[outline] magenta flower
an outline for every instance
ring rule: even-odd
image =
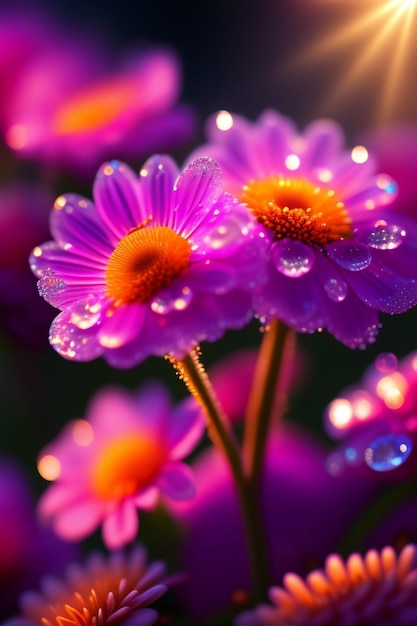
[[[50,328],[50,344],[67,359],[86,361],[102,356],[114,367],[129,368],[151,355],[181,358],[203,340],[216,341],[228,328],[242,328],[253,317],[252,290],[261,279],[264,266],[263,245],[256,222],[244,207],[238,204],[232,196],[222,193],[222,176],[218,164],[209,158],[196,159],[181,174],[169,156],[153,156],[142,167],[139,178],[124,164],[116,161],[103,165],[97,175],[94,187],[95,204],[72,193],[57,198],[51,217],[51,229],[55,240],[34,249],[30,261],[32,269],[39,279],[39,292],[52,305],[62,310]]]
[[[145,383],[134,397],[118,388],[103,389],[92,399],[86,420],[76,420],[67,425],[55,441],[41,452],[38,465],[40,473],[46,478],[54,481],[41,498],[38,509],[42,518],[49,521],[58,535],[68,540],[79,540],[87,536],[101,524],[104,543],[110,548],[117,548],[133,540],[138,531],[137,509],[150,510],[156,506],[160,494],[168,498],[187,499],[194,495],[194,484],[191,470],[182,460],[196,446],[204,431],[204,420],[200,410],[190,397],[176,408],[172,408],[167,390],[160,383]]]
[[[175,51],[163,46],[144,46],[127,51],[112,51],[109,42],[75,30],[42,14],[32,20],[32,10],[21,10],[6,12],[6,35],[0,44],[0,69],[5,66],[4,76],[0,80],[4,84],[6,104],[2,103],[0,127],[4,128],[4,141],[18,156],[46,162],[49,166],[70,168],[85,176],[96,170],[102,161],[117,153],[120,158],[143,157],[155,151],[166,150],[188,141],[194,133],[195,117],[191,107],[179,103],[182,78],[180,61]],[[12,69],[8,69],[7,60],[12,63]]]
[[[388,473],[387,479],[400,480],[417,474],[417,352],[413,352],[399,362],[393,353],[380,354],[373,365],[368,368],[360,382],[344,390],[328,406],[325,413],[325,427],[331,437],[342,441],[339,447],[329,458],[329,467],[334,472],[341,472],[349,465],[362,465],[378,472]]]
[[[280,580],[287,571],[296,571],[303,574],[319,564],[349,530],[350,526],[375,491],[378,477],[359,468],[349,468],[342,476],[332,476],[325,468],[327,449],[308,432],[288,425],[283,428],[271,430],[265,457],[265,470],[262,486],[262,504],[266,525],[266,535],[272,580]],[[235,611],[247,602],[251,587],[251,579],[238,500],[229,468],[217,449],[211,448],[200,454],[192,464],[197,490],[195,498],[182,502],[171,502],[167,505],[172,516],[183,527],[180,539],[175,543],[181,568],[187,576],[185,583],[178,587],[177,593],[181,604],[196,624],[216,623],[216,617],[227,611]]]
[[[143,547],[137,545],[127,554],[115,551],[106,557],[94,552],[83,565],[73,565],[68,568],[66,580],[51,578],[42,581],[40,592],[27,592],[21,596],[21,615],[6,622],[7,626],[58,626],[62,624],[69,626],[91,626],[113,624],[143,626],[150,626],[158,620],[157,610],[148,607],[166,592],[165,575],[165,565],[158,560],[147,564],[147,556]]]
[[[267,110],[253,124],[240,116],[223,111],[208,122],[208,143],[199,148],[193,155],[206,154],[216,159],[224,171],[224,188],[248,206],[264,230],[270,248],[267,284],[259,290],[255,300],[256,312],[262,323],[277,317],[301,333],[326,329],[340,341],[351,347],[365,347],[366,343],[373,342],[378,331],[378,312],[401,313],[417,304],[416,232],[406,232],[399,215],[392,216],[386,208],[396,194],[396,185],[389,176],[374,173],[373,162],[360,151],[350,153],[344,149],[342,131],[336,123],[329,120],[314,121],[301,134],[289,120],[272,110]]]
[[[309,625],[326,626],[407,626],[414,626],[417,620],[417,549],[415,545],[406,545],[398,556],[391,546],[384,547],[380,553],[372,548],[363,557],[357,553],[351,554],[345,562],[338,554],[332,554],[326,558],[324,570],[317,569],[309,573],[305,580],[293,573],[287,573],[284,577],[284,587],[271,587],[269,592],[271,604],[264,604],[239,616],[235,622],[235,626],[305,626]]]

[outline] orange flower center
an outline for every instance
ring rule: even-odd
[[[103,499],[120,499],[138,492],[151,485],[167,457],[166,449],[159,439],[149,435],[133,433],[117,439],[105,446],[94,466],[92,474],[92,488],[97,497]]]
[[[126,102],[131,102],[135,94],[135,85],[127,78],[122,77],[102,82],[78,94],[66,101],[64,105],[58,109],[52,121],[53,130],[57,133],[62,135],[95,131],[114,121],[119,116],[126,113]]]
[[[334,191],[330,189],[324,189],[311,183],[304,179],[289,179],[281,177],[270,177],[265,179],[251,181],[244,186],[240,201],[246,203],[258,221],[273,232],[275,239],[291,238],[299,240],[307,244],[317,244],[323,246],[329,242],[351,237],[351,220],[342,202],[338,200]]]
[[[132,231],[120,241],[111,255],[106,270],[106,283],[108,296],[114,299],[116,304],[139,302],[144,303],[148,301],[162,289],[168,287],[174,279],[180,275],[188,265],[191,252],[190,243],[170,228],[162,226],[144,228],[140,226]]]

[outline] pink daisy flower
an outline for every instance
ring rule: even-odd
[[[188,499],[194,495],[194,484],[190,468],[181,460],[196,447],[204,431],[204,421],[201,411],[190,397],[173,409],[166,388],[158,382],[143,384],[135,396],[117,388],[104,389],[95,395],[89,407],[87,419],[74,421],[68,424],[57,438],[40,453],[38,467],[41,475],[53,482],[39,501],[39,512],[42,518],[50,522],[58,535],[68,540],[81,540],[102,524],[103,539],[108,548],[115,549],[133,540],[137,535],[139,523],[136,509],[151,510],[156,506],[160,495],[174,499]]]
[[[158,620],[157,610],[148,607],[166,592],[165,575],[165,565],[158,560],[148,564],[146,552],[142,546],[135,546],[128,555],[118,551],[105,557],[98,553],[93,553],[84,565],[75,565],[68,567],[66,580],[51,578],[42,580],[40,592],[25,592],[21,598],[21,615],[6,622],[7,626],[59,626],[63,624],[70,626],[94,626],[119,625],[150,626]]]
[[[5,66],[4,76],[0,80],[7,92],[6,103],[0,105],[0,125],[4,130],[4,141],[19,157],[35,159],[51,166],[70,168],[85,176],[117,152],[119,158],[141,157],[158,150],[167,150],[188,141],[194,133],[195,116],[191,107],[179,102],[182,79],[181,62],[174,50],[164,46],[143,46],[127,51],[112,51],[108,41],[101,40],[99,33],[93,37],[40,13],[33,18],[33,8],[26,11],[22,9],[5,12],[5,34],[0,43],[0,70]]]
[[[326,558],[324,570],[314,570],[307,575],[305,581],[295,573],[289,573],[284,576],[284,587],[272,587],[269,593],[271,605],[262,605],[239,616],[235,622],[235,626],[359,626],[413,626],[417,621],[417,547],[411,544],[404,547],[398,557],[392,547],[386,545],[380,553],[372,548],[363,557],[357,553],[351,554],[345,562],[338,554],[332,554]]]
[[[343,146],[343,134],[338,124],[330,120],[317,120],[299,133],[291,121],[273,110],[267,110],[253,123],[240,116],[221,111],[208,122],[208,143],[198,148],[193,155],[210,155],[218,161],[224,173],[224,188],[246,204],[261,225],[270,248],[267,283],[258,291],[255,300],[256,312],[262,323],[278,318],[299,332],[311,332],[326,329],[340,341],[351,347],[363,347],[374,340],[379,328],[378,311],[392,314],[405,312],[417,303],[416,231],[407,232],[399,215],[391,215],[386,207],[396,195],[396,185],[389,176],[375,173],[373,161],[363,151],[349,152]]]
[[[155,155],[145,163],[138,178],[128,166],[117,161],[105,164],[99,169],[94,186],[95,204],[73,193],[57,198],[51,217],[51,231],[55,239],[34,249],[30,259],[31,268],[38,278],[40,293],[48,302],[63,311],[53,321],[50,332],[50,342],[60,355],[69,359],[87,361],[102,356],[114,367],[130,368],[151,355],[181,358],[201,342],[218,340],[229,328],[242,328],[253,316],[252,290],[263,279],[265,243],[257,223],[247,210],[228,194],[222,193],[222,175],[218,164],[210,158],[196,159],[180,174],[171,157]]]

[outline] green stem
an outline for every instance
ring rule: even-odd
[[[235,483],[244,523],[244,529],[248,549],[253,581],[253,602],[257,603],[265,599],[268,586],[266,560],[266,552],[259,507],[254,506],[253,498],[243,471],[239,447],[227,417],[218,401],[208,376],[199,360],[197,351],[193,351],[180,360],[169,358],[190,392],[199,402],[205,413],[209,435],[214,444],[220,448],[228,461]]]
[[[253,485],[253,489],[257,489],[261,475],[268,432],[274,408],[275,415],[281,417],[286,401],[286,396],[281,395],[281,400],[278,405],[273,406],[277,397],[276,391],[280,375],[290,352],[293,353],[295,335],[286,324],[277,319],[273,319],[265,333],[260,348],[255,372],[247,407],[243,445],[243,458],[248,481]]]

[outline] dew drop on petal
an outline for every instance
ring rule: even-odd
[[[341,279],[331,278],[324,285],[325,290],[330,299],[336,302],[340,302],[344,300],[347,296],[348,288],[347,284]]]
[[[153,312],[161,315],[165,315],[173,311],[180,311],[186,309],[190,303],[193,297],[193,291],[188,287],[183,287],[178,293],[166,292],[168,293],[159,295],[153,299],[150,306]]]
[[[51,270],[48,270],[43,273],[38,282],[38,289],[39,293],[46,301],[50,302],[54,300],[54,296],[60,294],[65,288],[65,282],[61,279],[56,276]]]
[[[281,273],[288,277],[297,278],[309,272],[313,267],[315,259],[315,253],[311,248],[299,241],[286,239],[278,242],[274,247],[272,254],[275,267]]]
[[[49,341],[51,345],[62,357],[70,360],[85,361],[89,361],[101,356],[103,350],[97,341],[96,334],[88,334],[88,331],[82,331],[66,320],[61,320],[58,316],[52,323],[49,335]]]
[[[398,364],[398,360],[395,354],[391,353],[381,353],[376,357],[375,362],[375,366],[377,370],[381,372],[386,374],[394,372],[397,368]]]
[[[102,312],[101,304],[93,299],[90,301],[92,302],[86,301],[78,303],[73,309],[70,318],[70,323],[82,330],[86,330],[94,326],[100,319]]]
[[[332,243],[326,246],[326,250],[330,258],[341,267],[350,271],[360,271],[368,267],[372,259],[371,251],[368,246],[360,242],[356,241],[343,240]]]
[[[381,225],[374,228],[374,230],[368,235],[368,243],[371,247],[382,250],[389,250],[398,248],[403,241],[406,235],[406,231],[401,227],[394,225],[387,225],[385,226]]]
[[[406,435],[398,435],[389,433],[374,440],[366,449],[364,455],[365,461],[370,468],[374,470],[383,472],[395,469],[404,463],[410,454],[413,446],[410,438]]]
[[[216,250],[227,247],[234,242],[238,242],[242,235],[242,230],[240,224],[229,222],[230,223],[220,224],[217,228],[212,230],[209,234],[204,237],[204,242],[213,249]]]

